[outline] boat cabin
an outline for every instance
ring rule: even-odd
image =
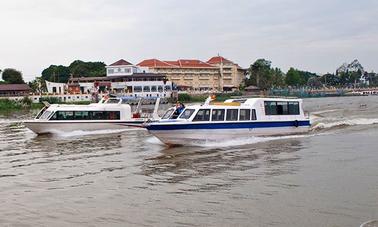
[[[85,120],[127,120],[132,118],[131,108],[130,105],[122,103],[122,100],[114,99],[110,99],[106,100],[102,100],[98,103],[91,104],[87,105],[75,105],[55,104],[49,105],[42,109],[38,114],[34,120],[47,121],[62,121]]]
[[[179,116],[175,116],[175,108],[173,107],[167,110],[161,119],[164,120],[169,120],[176,119],[176,121],[205,122],[217,122],[226,121],[224,122],[233,121],[273,121],[292,120],[296,120],[300,118],[304,118],[304,113],[302,107],[302,100],[298,99],[288,99],[266,98],[250,98],[248,99],[229,99],[224,102],[210,102],[209,104],[188,106],[182,112]]]

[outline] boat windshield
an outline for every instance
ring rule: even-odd
[[[169,119],[172,115],[175,110],[174,108],[171,108],[167,110],[163,115],[161,119]]]
[[[116,104],[120,102],[120,99],[112,98],[109,99],[105,102],[108,104]]]
[[[183,113],[178,117],[181,119],[189,119],[191,117],[195,110],[193,109],[185,109]]]
[[[45,120],[48,119],[49,115],[50,117],[51,111],[45,111],[40,117],[39,119]]]

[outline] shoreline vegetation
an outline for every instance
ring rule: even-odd
[[[24,97],[23,99],[19,101],[7,99],[6,98],[2,99],[0,99],[0,112],[9,112],[25,110],[41,109],[44,105],[42,101],[45,101],[51,104],[72,104],[85,105],[91,103],[87,101],[73,102],[60,102],[59,99],[47,98],[41,100],[41,102],[39,103],[33,103],[31,99],[27,97]]]
[[[348,93],[348,91],[344,89],[317,90],[305,89],[293,89],[284,88],[280,89],[273,89],[252,93],[237,91],[229,93],[213,93],[216,97],[215,101],[222,102],[227,99],[245,97],[285,97],[308,98],[335,97],[348,96],[353,96],[353,94]],[[0,112],[4,112],[36,109],[40,109],[45,105],[41,102],[45,101],[51,104],[69,104],[86,105],[91,103],[90,101],[70,102],[61,102],[58,98],[54,97],[50,97],[42,98],[39,103],[33,103],[31,99],[27,97],[25,97],[19,101],[12,100],[5,98],[0,99]],[[211,94],[201,94],[179,93],[178,96],[177,101],[181,102],[186,103],[204,102]]]

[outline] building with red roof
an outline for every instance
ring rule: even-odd
[[[14,96],[28,96],[31,92],[31,88],[26,84],[0,84],[0,97],[5,96],[5,97]]]
[[[245,76],[245,71],[240,66],[225,58],[220,56],[216,56],[211,58],[206,62],[196,59],[183,59],[173,60],[146,59],[136,65],[140,67],[148,69],[151,72],[160,73],[166,75],[167,79],[173,82],[182,90],[207,92],[206,91],[212,92],[219,91],[230,91],[239,89],[240,84],[243,83]]]

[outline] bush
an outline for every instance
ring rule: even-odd
[[[0,110],[8,110],[17,109],[21,109],[23,106],[21,102],[13,101],[15,100],[4,99],[0,99]]]
[[[52,104],[57,104],[61,102],[59,99],[60,98],[54,97],[41,97],[39,101],[41,103],[44,101],[49,103]]]

